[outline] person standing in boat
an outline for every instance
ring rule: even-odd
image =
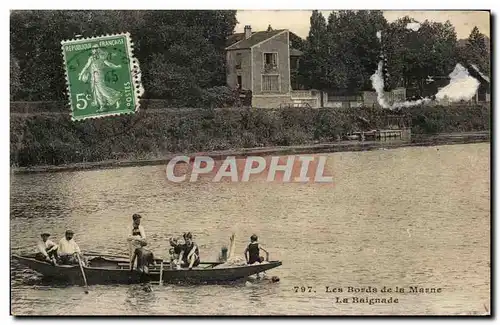
[[[83,263],[83,256],[81,256],[81,251],[78,245],[73,238],[74,234],[73,230],[67,230],[65,233],[65,237],[60,240],[58,245],[58,249],[59,263],[68,265],[79,264],[78,255],[79,255]]]
[[[54,265],[56,265],[57,252],[58,246],[53,242],[49,238],[50,234],[46,232],[41,234],[41,240],[37,241],[37,246],[38,252],[35,256],[36,260],[45,261]]]
[[[127,240],[129,244],[130,267],[133,268],[132,262],[136,249],[144,247],[140,243],[146,243],[146,234],[144,228],[141,224],[141,215],[137,214],[133,214],[132,218],[134,223],[129,227]]]
[[[257,235],[253,234],[250,238],[250,243],[247,247],[244,253],[247,264],[261,263],[265,261],[264,260],[260,255],[260,250],[264,251],[266,254],[266,260],[270,259],[269,258],[269,254],[267,250],[261,245],[258,243],[258,239]]]
[[[189,231],[184,237],[185,243],[181,252],[179,255],[178,265],[182,265],[183,267],[187,266],[190,270],[194,267],[198,266],[200,263],[200,259],[198,246],[193,242],[192,235]]]

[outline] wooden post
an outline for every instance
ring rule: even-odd
[[[163,285],[163,279],[162,281],[163,275],[163,260],[161,260],[160,265],[160,269],[159,284],[160,286]]]

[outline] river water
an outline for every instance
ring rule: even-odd
[[[200,286],[166,285],[147,293],[139,286],[91,286],[87,296],[79,286],[52,286],[13,262],[11,266],[11,310],[14,315],[167,315],[230,314],[253,315],[440,314],[482,313],[490,303],[490,143],[404,148],[363,152],[329,153],[327,167],[334,176],[334,185],[268,183],[258,179],[245,183],[212,183],[208,178],[195,183],[174,184],[166,180],[164,166],[154,166],[72,172],[11,175],[11,245],[14,252],[34,252],[34,243],[41,231],[50,231],[58,241],[68,227],[76,232],[75,238],[83,250],[123,254],[127,251],[124,238],[133,213],[140,213],[150,242],[149,246],[157,255],[166,255],[169,237],[190,230],[201,249],[202,260],[215,260],[222,245],[227,245],[230,233],[236,233],[236,249],[242,252],[252,232],[258,234],[260,243],[270,251],[270,259],[283,261],[283,266],[267,272],[280,277],[280,283],[244,283]],[[353,303],[352,297],[398,299],[398,303]],[[439,293],[410,293],[410,286],[440,288]],[[350,293],[348,287],[377,288],[377,293]],[[337,297],[348,299],[349,303],[337,303]],[[396,287],[405,289],[404,293],[394,293]],[[385,286],[394,292],[379,292]],[[330,291],[339,287],[343,292],[325,292]]]

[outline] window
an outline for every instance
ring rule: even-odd
[[[264,59],[265,67],[268,68],[276,68],[277,66],[277,53],[264,53]]]
[[[277,75],[262,75],[262,91],[265,92],[279,92],[279,76]]]
[[[298,58],[294,57],[293,57],[291,58],[290,59],[290,69],[294,70],[298,69]]]
[[[239,74],[239,76],[237,76],[238,89],[240,89],[241,91],[242,87],[242,78]]]
[[[240,53],[236,53],[236,68],[239,69],[241,68],[242,56],[242,54]]]

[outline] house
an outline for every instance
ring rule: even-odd
[[[290,48],[290,32],[285,29],[274,30],[270,27],[265,31],[252,32],[251,26],[247,25],[244,29],[244,33],[234,34],[229,37],[226,49],[227,71],[226,76],[228,87],[237,88],[244,92],[250,91],[252,95],[251,106],[262,108],[276,108],[282,105],[293,104],[291,76],[298,67],[301,51]]]
[[[474,64],[469,64],[468,71],[470,75],[478,80],[480,84],[476,93],[475,102],[491,102],[491,85],[490,78],[481,72],[478,67]]]

